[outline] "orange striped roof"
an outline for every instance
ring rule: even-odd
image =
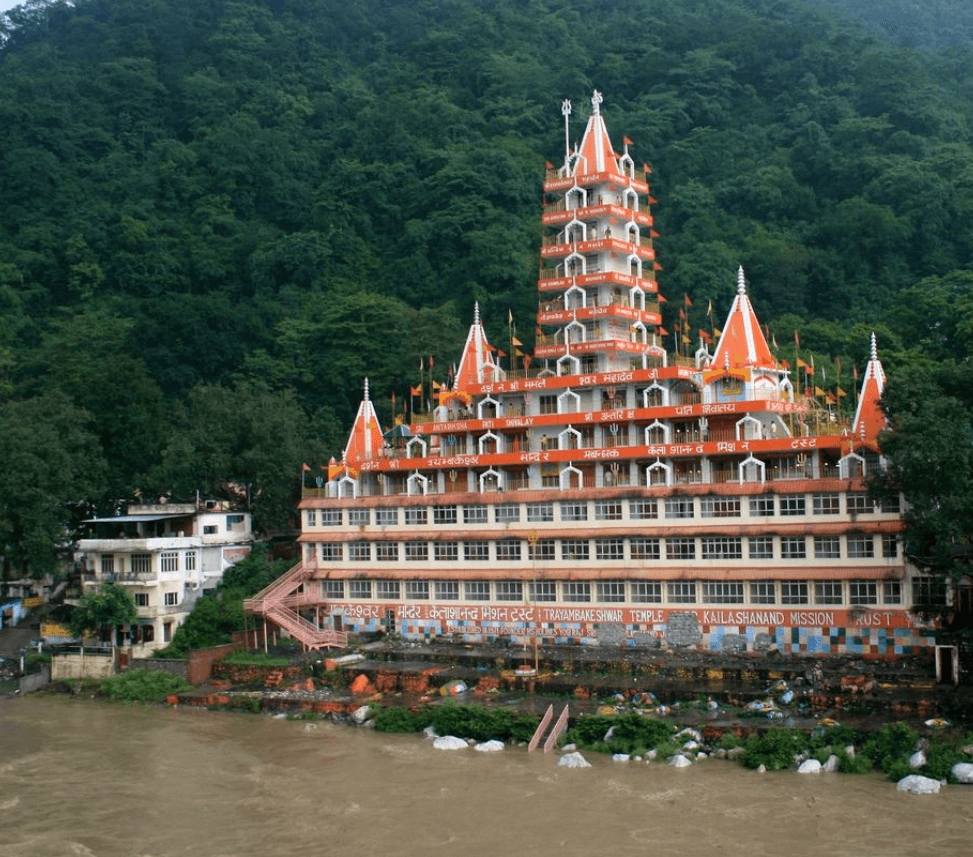
[[[383,434],[373,405],[369,398],[368,380],[365,378],[363,399],[360,405],[350,433],[348,441],[343,454],[343,463],[354,467],[364,461],[372,460],[377,457],[384,444]]]
[[[596,90],[592,98],[593,113],[589,118],[583,138],[577,153],[573,175],[584,175],[609,171],[617,173],[620,171],[606,126],[600,112],[601,94]]]
[[[746,291],[744,272],[741,265],[738,272],[738,283],[737,292],[722,331],[712,364],[713,369],[753,367],[775,367],[777,363],[769,348]]]
[[[884,390],[885,374],[877,355],[876,339],[874,332],[871,337],[871,355],[865,371],[860,397],[853,423],[853,434],[857,440],[875,443],[880,432],[886,428],[886,418],[879,402]]]

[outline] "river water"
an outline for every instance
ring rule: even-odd
[[[0,698],[0,855],[23,857],[169,857],[174,854],[225,857],[438,855],[620,855],[829,855],[968,855],[973,853],[973,787],[950,786],[937,796],[905,796],[879,776],[801,775],[791,772],[759,774],[715,759],[680,771],[663,764],[620,763],[589,753],[592,769],[558,768],[555,757],[512,747],[496,754],[436,750],[422,737],[381,734],[328,723],[306,723],[253,715],[124,705],[57,697]]]

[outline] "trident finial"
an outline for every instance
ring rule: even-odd
[[[595,88],[591,100],[593,112],[597,116],[600,112],[600,105],[603,101],[603,97],[601,93]]]
[[[738,269],[738,274],[737,293],[740,295],[744,295],[746,292],[746,286],[744,270],[741,264]]]
[[[561,107],[562,114],[566,117],[572,114],[572,102],[568,99],[563,99]]]

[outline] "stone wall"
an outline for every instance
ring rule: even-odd
[[[108,654],[95,654],[87,653],[83,651],[76,654],[57,654],[52,656],[51,671],[51,679],[55,681],[59,680],[82,679],[102,679],[115,675],[115,658]]]
[[[163,671],[186,678],[188,673],[188,667],[189,661],[184,659],[140,658],[133,658],[130,662],[130,668],[151,671]]]

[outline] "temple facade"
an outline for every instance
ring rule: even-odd
[[[431,411],[384,432],[364,381],[364,395],[342,456],[319,486],[303,489],[301,560],[290,572],[247,604],[247,609],[312,647],[341,644],[348,632],[382,632],[410,639],[669,647],[887,656],[921,653],[933,645],[932,633],[908,612],[930,582],[915,576],[904,556],[899,502],[873,503],[863,480],[881,461],[877,438],[885,422],[879,403],[885,378],[873,336],[853,418],[843,416],[773,353],[750,300],[744,271],[728,272],[729,310],[722,326],[689,347],[688,324],[669,334],[662,328],[647,166],[636,167],[627,137],[619,154],[612,144],[595,92],[581,144],[568,147],[569,101],[563,104],[566,138],[563,164],[546,175],[534,354],[523,354],[511,326],[507,367],[486,334],[478,308],[450,382],[439,387]]]

